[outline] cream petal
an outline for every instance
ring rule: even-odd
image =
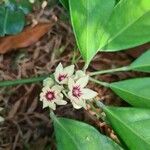
[[[97,96],[98,94],[98,93],[90,89],[86,88],[84,88],[83,90],[82,88],[82,94],[83,92],[82,98],[84,99],[88,99],[86,100],[91,99]]]
[[[72,103],[74,103],[79,106],[84,107],[86,110],[86,105],[85,100],[77,98],[73,96],[71,90],[68,94],[68,98],[70,99]]]
[[[60,82],[59,80],[59,84],[68,84],[68,78],[65,78],[65,79]]]
[[[73,86],[75,83],[73,79],[71,78],[69,78],[68,83],[68,87],[71,92],[73,88]]]
[[[42,92],[45,93],[48,91],[51,91],[50,87],[46,86],[42,88]]]
[[[43,91],[40,95],[40,101],[47,101],[46,96],[45,98],[45,93]]]
[[[48,106],[50,106],[48,107],[54,110],[56,110],[56,104],[54,102],[50,102]]]
[[[59,83],[58,76],[59,78],[59,73],[56,73],[55,71],[54,76],[55,80],[58,84]]]
[[[54,80],[51,78],[49,77],[44,80],[43,81],[43,86],[45,86],[52,87],[54,84]]]
[[[68,93],[68,98],[72,101],[77,101],[79,99],[73,96],[71,91],[69,92]]]
[[[87,109],[85,100],[81,99],[80,99],[74,103],[78,104],[77,105],[81,106],[86,109]]]
[[[71,101],[74,108],[77,109],[83,108],[81,107],[83,106],[78,105],[73,101]]]
[[[74,75],[74,80],[77,80],[87,75],[81,70],[77,70],[75,76]]]
[[[70,65],[70,66],[64,68],[64,74],[65,72],[68,76],[69,77],[73,75],[74,71],[74,65]]]
[[[47,101],[43,100],[43,108],[49,107],[49,105]]]
[[[63,87],[58,85],[54,85],[51,89],[55,91],[56,93],[60,93],[63,89]]]
[[[59,93],[58,96],[60,99],[63,99],[63,94],[61,93]]]
[[[81,88],[85,87],[88,83],[89,79],[89,76],[85,75],[87,76],[80,78],[79,81],[78,79],[76,83],[78,86],[79,84]]]
[[[64,69],[63,68],[62,64],[60,62],[56,68],[55,72],[59,73],[63,72]]]
[[[70,100],[72,101],[78,105],[81,106],[86,109],[86,104],[85,100],[80,98],[81,99],[78,98]]]
[[[40,94],[40,101],[43,101],[44,97],[45,96],[43,92]]]
[[[55,103],[58,105],[66,105],[68,103],[64,100],[55,100]]]
[[[59,64],[56,68],[55,73],[54,71],[54,76],[55,80],[59,83],[59,80],[58,79],[60,72],[62,75],[63,71],[63,67],[61,63],[59,63]]]

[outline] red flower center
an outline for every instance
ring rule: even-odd
[[[75,97],[79,98],[82,94],[80,87],[81,86],[76,86],[74,87],[73,88],[72,93],[74,97]]]
[[[67,76],[67,74],[60,74],[58,78],[58,79],[60,82],[64,80]]]
[[[48,101],[51,101],[55,99],[55,93],[52,91],[48,91],[45,96]]]

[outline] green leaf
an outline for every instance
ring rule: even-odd
[[[146,72],[150,72],[150,50],[148,50],[144,53],[132,63],[129,67],[131,70],[139,71]]]
[[[150,41],[150,15],[150,1],[148,0],[121,0],[115,8],[112,14],[108,24],[105,28],[104,30],[105,30],[104,34],[101,40],[101,51],[116,51],[125,49],[137,46]]]
[[[124,100],[130,104],[134,106],[139,107],[150,108],[150,78],[148,77],[144,77],[146,78],[140,78],[132,79],[116,82],[110,84],[110,88],[119,96]]]
[[[31,13],[32,8],[32,4],[27,0],[21,0],[18,2],[15,0],[7,0],[9,1],[5,1],[5,4],[1,4],[0,7],[0,36],[4,36],[6,34],[16,34],[22,31],[23,28],[25,24],[25,14],[29,13],[30,11]]]
[[[81,122],[69,119],[63,118],[58,118],[54,120],[54,124],[55,132],[57,143],[57,149],[60,150],[107,150],[105,149],[112,150],[122,150],[122,148],[117,144],[110,139],[103,135],[99,133],[96,129],[89,125]]]
[[[21,32],[25,24],[25,18],[24,13],[20,10],[13,10],[7,7],[1,6],[0,7],[0,21],[1,19],[0,24],[0,36],[4,36],[6,34],[15,34]]]
[[[20,0],[18,4],[17,5],[18,9],[22,10],[24,13],[25,14],[27,14],[31,12],[32,10],[32,4],[28,1],[30,0]]]
[[[2,7],[6,7],[9,8],[11,10],[16,10],[17,8],[17,4],[16,0],[5,0],[5,6]]]
[[[100,39],[102,36],[104,31],[103,30],[104,27],[109,19],[110,16],[112,12],[113,8],[115,4],[115,0],[69,0],[70,12],[71,17],[71,21],[73,26],[74,31],[78,46],[82,56],[87,63],[89,63],[99,49],[100,45]]]
[[[25,24],[25,17],[22,11],[18,10],[19,11],[13,11],[8,9],[7,8],[6,13],[5,19],[6,23],[4,27],[5,27],[5,34],[16,34],[22,31],[23,28]]]
[[[69,0],[60,0],[61,3],[65,9],[69,10]]]
[[[113,128],[122,140],[127,146],[129,149],[130,150],[150,150],[150,109],[131,108],[127,108],[109,107],[104,107],[104,111],[106,114],[108,120],[112,126]]]
[[[5,8],[2,6],[0,6],[0,36],[4,36],[5,32],[4,30],[4,26],[5,14]]]
[[[116,5],[119,1],[121,0],[116,0]]]

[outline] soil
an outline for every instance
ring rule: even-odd
[[[59,62],[66,66],[71,64],[73,55],[79,58],[77,63],[75,65],[77,69],[81,69],[84,63],[76,47],[74,38],[67,14],[59,5],[55,5],[51,8],[47,8],[43,11],[35,10],[34,13],[29,15],[29,20],[35,19],[39,22],[46,22],[53,17],[57,18],[58,20],[51,30],[39,41],[35,44],[29,47],[4,55],[0,55],[0,81],[5,80],[12,80],[37,76],[45,74],[52,73]],[[4,123],[0,125],[0,150],[20,150],[24,149],[37,150],[41,150],[50,145],[52,150],[56,149],[52,123],[49,117],[49,113],[48,109],[42,109],[42,105],[38,98],[42,87],[40,82],[35,84],[25,85],[20,85],[12,87],[6,87],[0,88],[0,107],[4,108],[1,114],[5,119]],[[93,60],[89,67],[88,72],[105,69],[115,68],[128,65],[138,56],[147,49],[150,48],[150,44],[144,44],[146,45],[125,51],[114,53],[98,53]],[[118,141],[112,129],[101,120],[98,120],[90,109],[88,111],[82,110],[74,110],[70,103],[65,106],[58,107],[55,113],[59,116],[63,116],[65,117],[83,121],[94,126],[103,133]],[[99,93],[99,99],[107,105],[122,106],[127,106],[127,104],[118,97],[110,90],[92,83],[88,86]],[[142,73],[132,72],[119,72],[121,73],[107,74],[95,77],[107,82],[111,82],[146,75]]]

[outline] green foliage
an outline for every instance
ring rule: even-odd
[[[121,0],[118,4],[118,1],[112,0],[85,0],[87,1],[79,0],[70,0],[69,3],[71,18],[72,23],[78,46],[82,56],[86,62],[90,62],[95,55],[98,51],[117,51],[133,47],[150,41],[150,32],[149,34],[150,26],[150,5],[149,0]],[[68,0],[61,0],[63,5],[68,8]]]
[[[18,4],[18,9],[22,10],[24,13],[25,14],[27,14],[31,12],[32,10],[32,4],[27,0],[20,0],[20,2]]]
[[[130,150],[150,150],[150,114],[150,109],[129,108],[123,108],[109,107],[105,107],[104,110],[107,116],[107,118],[115,131],[127,146],[129,149]]]
[[[60,1],[64,8],[67,8],[65,9],[69,10],[69,2],[68,1],[70,0],[60,0]]]
[[[63,118],[55,118],[54,123],[55,132],[57,143],[57,149],[60,150],[100,150],[107,150],[105,149],[112,150],[122,150],[122,148],[117,144],[110,139],[103,135],[99,133],[96,129],[91,126],[81,122],[69,119]]]
[[[133,47],[150,41],[150,15],[150,4],[149,0],[122,0],[114,9],[110,19],[109,22],[105,28],[105,31],[100,43],[103,51],[116,51],[125,49]]]
[[[112,12],[113,8],[115,4],[115,0],[85,0],[87,1],[79,0],[70,0],[69,2],[70,6],[70,10],[71,20],[75,35],[80,52],[86,62],[89,63],[90,61],[98,51],[100,48],[100,39],[104,33],[103,27],[106,26],[106,25]]]
[[[9,0],[8,2],[1,4],[0,5],[0,36],[4,36],[6,34],[16,34],[20,32],[21,32],[25,24],[25,14],[29,13],[32,9],[32,4],[27,0],[21,0],[18,2],[17,2],[14,0]]]
[[[150,72],[150,50],[148,50],[144,53],[132,63],[129,67],[131,70],[139,71],[144,72]]]
[[[139,78],[127,80],[116,82],[110,84],[110,88],[118,95],[124,100],[130,104],[137,107],[150,108],[150,78],[146,77],[144,78]]]
[[[65,8],[68,10],[69,10],[69,0],[59,0],[60,2],[64,7]],[[121,0],[116,0],[116,5],[117,3]]]

